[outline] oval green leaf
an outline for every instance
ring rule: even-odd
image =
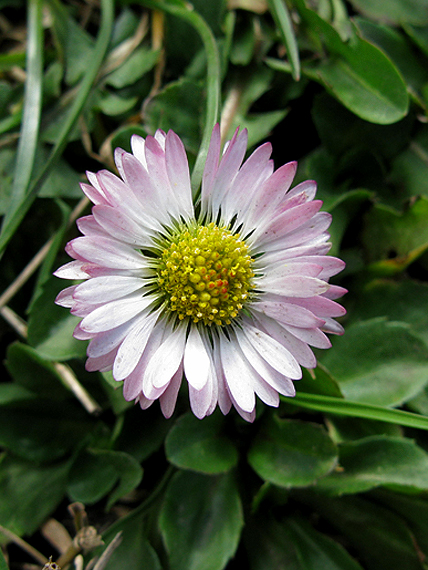
[[[420,338],[413,334],[407,324],[396,322],[390,322],[383,318],[376,318],[349,326],[344,336],[334,340],[333,349],[323,356],[322,362],[338,381],[345,398],[353,401],[383,406],[397,406],[410,399],[423,389],[428,380],[428,348]]]
[[[181,471],[173,477],[168,487],[160,515],[160,528],[168,553],[170,570],[222,570],[235,552],[238,545],[243,524],[242,508],[236,484],[231,474],[221,475],[216,477]]]
[[[399,437],[391,437],[379,435],[369,437],[356,441],[344,443],[339,446],[339,462],[342,470],[330,474],[319,482],[319,488],[329,493],[339,495],[363,492],[376,487],[386,485],[396,485],[419,490],[428,490],[428,454],[411,440]]]
[[[256,438],[248,454],[248,460],[251,466],[261,478],[276,485],[288,488],[295,487],[303,487],[313,484],[320,478],[326,475],[333,470],[337,462],[337,448],[322,426],[312,423],[295,420],[283,420],[274,415],[264,426]]]
[[[238,460],[238,454],[236,448],[224,433],[224,418],[218,413],[208,417],[202,421],[197,419],[193,414],[189,412],[178,419],[168,434],[165,443],[166,454],[169,461],[178,467],[208,474],[214,474],[223,473],[235,466]]]

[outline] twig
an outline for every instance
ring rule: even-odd
[[[14,533],[8,529],[0,525],[0,532],[9,540],[18,546],[41,564],[45,565],[48,561],[48,559],[36,549],[30,545],[21,538]]]
[[[70,389],[89,414],[96,414],[102,411],[101,407],[80,383],[71,368],[67,365],[62,363],[54,362],[53,365],[55,369],[60,376],[65,385]]]
[[[96,564],[92,570],[104,570],[110,558],[114,551],[119,546],[122,541],[122,533],[120,530],[106,548]]]
[[[53,241],[52,237],[39,251],[28,264],[13,282],[3,293],[0,297],[0,308],[5,306],[14,296],[39,267],[48,253]],[[75,208],[71,213],[68,222],[67,227],[70,227],[72,224],[80,215],[89,204],[89,200],[84,196],[79,202]]]
[[[0,307],[0,314],[22,338],[26,339],[27,337],[28,326],[26,322],[18,315],[14,311],[8,307]]]

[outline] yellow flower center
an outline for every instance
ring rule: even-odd
[[[252,270],[253,259],[249,256],[248,247],[238,234],[233,234],[228,230],[211,223],[205,226],[198,225],[180,230],[169,239],[158,261],[157,268],[157,284],[169,309],[175,312],[180,320],[190,318],[195,323],[200,321],[206,325],[227,325],[237,316],[253,287],[252,280],[254,274]]]

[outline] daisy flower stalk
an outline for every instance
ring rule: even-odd
[[[270,142],[259,146],[244,163],[248,132],[237,130],[221,153],[220,130],[216,124],[211,137],[199,197],[193,201],[186,153],[180,138],[172,131],[159,131],[145,139],[135,135],[131,140],[132,154],[116,149],[115,160],[120,178],[106,170],[87,174],[89,184],[82,184],[82,190],[93,203],[92,214],[79,219],[77,225],[83,235],[67,243],[66,252],[74,259],[54,272],[60,278],[84,281],[63,290],[55,301],[82,319],[73,333],[77,339],[88,340],[86,368],[90,371],[112,371],[115,380],[123,382],[124,398],[137,401],[144,410],[158,399],[164,416],[172,416],[183,377],[187,382],[191,409],[199,419],[211,414],[218,405],[224,415],[234,406],[244,419],[254,421],[257,395],[268,406],[279,406],[279,395],[292,397],[295,393],[294,382],[302,377],[301,367],[314,368],[317,361],[310,347],[327,349],[331,344],[325,333],[342,334],[342,326],[333,319],[346,313],[336,301],[346,290],[327,281],[344,268],[344,262],[328,255],[330,214],[319,211],[323,202],[315,199],[316,183],[309,180],[290,188],[297,168],[294,161],[274,170]]]

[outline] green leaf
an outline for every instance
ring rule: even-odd
[[[242,129],[246,128],[248,131],[248,146],[250,147],[254,146],[264,139],[266,139],[277,124],[284,119],[287,114],[287,110],[279,110],[268,112],[248,115],[244,116],[237,114],[234,118],[232,125],[234,129],[238,128]]]
[[[406,32],[413,41],[425,55],[428,55],[428,25],[421,27],[418,22],[413,25],[407,24],[403,26]]]
[[[63,498],[70,464],[69,462],[45,466],[38,466],[25,460],[14,458],[5,454],[0,461],[0,494],[2,498],[0,502],[0,524],[20,536],[25,534],[32,535],[40,525],[54,510]]]
[[[355,9],[374,20],[398,26],[407,23],[421,26],[428,23],[428,4],[419,0],[349,0]]]
[[[399,190],[401,199],[408,197],[410,198],[421,195],[428,198],[428,128],[424,125],[406,148],[395,158],[389,176],[391,183]]]
[[[331,438],[337,443],[356,440],[378,435],[384,435],[396,437],[402,437],[403,431],[400,425],[392,423],[388,423],[376,420],[365,419],[363,422],[360,418],[350,417],[341,417],[337,415],[331,414],[328,417],[328,431]]]
[[[71,470],[67,490],[70,497],[73,501],[80,501],[86,504],[92,504],[100,500],[111,491],[117,482],[117,487],[110,495],[107,505],[108,509],[121,497],[134,489],[142,480],[142,469],[138,462],[131,456],[123,452],[97,449],[87,449],[78,456]]]
[[[416,95],[419,103],[424,106],[420,93],[424,85],[428,80],[428,73],[426,63],[420,56],[416,54],[404,36],[397,31],[387,26],[378,25],[370,21],[360,18],[356,18],[355,21],[359,29],[366,39],[376,45],[386,53],[396,65],[412,92],[411,94]]]
[[[339,398],[343,398],[340,388],[337,382],[325,367],[320,364],[314,369],[309,372],[306,368],[302,370],[303,375],[301,381],[297,384],[297,388],[300,395],[302,393],[319,394]],[[288,402],[288,398],[284,401]]]
[[[408,111],[409,101],[405,84],[400,74],[389,58],[379,49],[356,34],[347,42],[343,42],[338,32],[315,12],[307,9],[299,0],[299,12],[309,26],[312,34],[316,34],[317,41],[322,41],[329,53],[329,57],[323,59],[318,66],[314,65],[304,67],[302,71],[314,79],[322,82],[326,89],[346,107],[358,116],[370,122],[381,124],[388,124],[396,122],[405,116]]]
[[[224,135],[224,139],[230,140],[238,127],[241,129],[248,128],[248,146],[251,147],[267,137],[271,131],[287,114],[287,110],[276,110],[260,113],[249,113],[252,105],[272,88],[273,73],[269,68],[257,66],[251,69],[251,73],[247,72],[238,74],[229,91],[225,98],[231,97],[236,107],[226,133]]]
[[[422,282],[406,279],[397,281],[392,279],[375,279],[360,290],[356,302],[348,313],[348,317],[352,320],[364,320],[376,317],[386,317],[392,321],[402,321],[411,326],[411,330],[417,333],[428,345],[428,313],[426,309],[428,305],[428,285]]]
[[[48,6],[52,16],[52,27],[59,52],[61,58],[64,62],[66,71],[65,80],[68,85],[73,85],[87,72],[87,63],[93,56],[94,48],[94,44],[90,35],[76,23],[74,19],[68,14],[66,7],[57,0],[49,0]]]
[[[15,342],[8,347],[7,353],[6,368],[17,383],[39,396],[61,401],[70,393],[63,385],[60,377],[52,363],[43,358],[34,348],[19,342]]]
[[[110,461],[114,466],[119,477],[119,481],[116,487],[110,495],[107,504],[107,510],[109,510],[115,502],[135,489],[140,483],[143,477],[143,470],[139,463],[131,456],[122,452],[110,451]],[[103,451],[102,453],[107,453]]]
[[[301,566],[296,549],[295,543],[285,528],[271,513],[267,515],[262,512],[257,512],[257,516],[248,518],[243,535],[243,540],[248,556],[250,570],[277,570],[281,569],[294,570],[308,570]]]
[[[111,569],[142,570],[162,570],[162,566],[156,552],[150,544],[147,537],[147,514],[143,513],[136,517],[119,519],[114,525],[114,532],[112,532],[113,527],[103,532],[103,539],[107,547],[117,532],[122,532],[122,539],[120,545],[115,549],[108,562],[107,570]]]
[[[161,532],[168,552],[170,570],[222,570],[235,552],[238,545],[243,524],[242,508],[234,477],[230,474],[211,476],[182,471],[175,474],[167,489],[159,520]]]
[[[54,404],[52,400],[31,398],[33,399],[17,401],[1,408],[0,421],[0,443],[2,447],[9,450],[19,457],[37,462],[50,462],[61,458],[80,445],[89,430],[93,427],[93,423],[77,405],[63,402]]]
[[[405,519],[414,535],[418,548],[420,548],[427,557],[428,553],[428,503],[426,497],[422,496],[415,496],[403,495],[383,489],[379,489],[373,493],[374,498],[388,508],[389,508]]]
[[[280,419],[274,414],[264,425],[252,444],[248,454],[248,461],[251,466],[261,478],[282,487],[304,487],[312,484],[329,473],[337,465],[337,448],[321,425],[295,420]]]
[[[12,383],[0,383],[0,406],[4,406],[16,402],[29,400],[36,397],[34,393],[29,390],[18,384]]]
[[[298,519],[288,518],[285,522],[284,529],[290,536],[296,548],[302,570],[310,569],[311,570],[362,570],[362,568],[346,551],[340,544],[329,537],[313,529],[305,519]]]
[[[185,79],[175,82],[171,82],[157,95],[152,98],[146,108],[146,124],[148,129],[154,132],[158,128],[165,130],[171,129],[180,134],[180,136],[187,149],[196,154],[199,147],[201,126],[200,119],[203,102],[203,93],[201,83]]]
[[[34,301],[43,293],[43,287],[46,282],[52,278],[53,267],[57,260],[58,253],[63,248],[65,232],[69,229],[69,223],[71,210],[67,204],[61,200],[56,200],[54,204],[57,206],[60,215],[59,222],[59,226],[55,233],[51,236],[50,242],[48,242],[49,247],[39,269],[31,300],[27,309],[27,313],[31,313]]]
[[[150,50],[144,47],[140,47],[132,53],[128,59],[115,70],[108,75],[105,80],[106,84],[119,89],[125,87],[134,83],[154,67],[159,57],[159,51]]]
[[[428,382],[428,348],[420,338],[414,335],[405,323],[389,322],[382,318],[378,318],[354,324],[348,327],[344,336],[334,339],[334,348],[323,355],[322,362],[338,381],[345,398],[358,402],[386,406],[394,406],[399,405],[416,395]]]
[[[384,205],[376,204],[366,216],[362,239],[368,261],[372,270],[386,274],[393,274],[401,271],[428,249],[428,198],[421,197],[413,202],[402,214]]]
[[[363,204],[368,202],[372,195],[370,191],[362,189],[356,189],[345,192],[331,203],[325,205],[325,210],[332,212],[332,223],[329,229],[332,244],[332,248],[329,253],[332,255],[339,255],[341,243],[346,231],[350,223],[356,216]]]
[[[139,462],[144,461],[160,448],[163,444],[166,436],[171,426],[170,420],[166,420],[159,412],[158,408],[154,406],[147,410],[142,414],[141,409],[134,406],[126,411],[122,428],[120,433],[115,442],[115,449],[123,451],[132,456]]]
[[[110,116],[115,116],[123,114],[130,111],[134,108],[139,98],[135,96],[127,98],[119,96],[114,93],[104,92],[97,102],[96,107],[100,109],[103,114]]]
[[[81,175],[76,172],[65,160],[59,159],[57,164],[53,166],[39,194],[40,197],[47,198],[54,198],[58,197],[69,198],[82,198],[82,193],[79,184],[82,180]],[[2,194],[0,204],[1,211],[6,210],[9,206],[12,189],[13,166],[15,159],[15,154],[9,149],[5,149],[0,154],[0,173],[2,175]],[[48,158],[48,151],[45,145],[41,146],[39,145],[36,152],[35,163],[33,175],[36,177],[41,174],[44,165]]]
[[[407,114],[409,103],[407,92],[403,79],[393,64],[378,48],[361,38],[356,38],[356,41],[341,52],[339,57],[334,57],[319,66],[316,72],[328,91],[332,93],[342,104],[358,116],[367,121],[379,124],[389,124],[397,122]]]
[[[64,288],[64,281],[52,276],[43,286],[43,291],[33,304],[28,322],[28,343],[34,347],[39,355],[49,360],[64,361],[73,358],[84,358],[86,353],[87,342],[76,340],[73,336],[73,332],[80,319],[70,314],[68,310],[54,304],[55,296]]]
[[[225,420],[218,412],[202,421],[197,419],[190,411],[178,419],[168,434],[165,443],[166,454],[169,461],[178,467],[208,474],[216,474],[226,472],[236,465],[238,460],[238,454],[236,448],[225,433]]]
[[[254,55],[254,50],[256,46],[256,39],[254,31],[254,19],[250,16],[245,18],[243,14],[243,19],[239,22],[239,26],[234,26],[233,41],[230,51],[230,61],[235,65],[245,66],[249,65]]]
[[[343,443],[339,445],[339,462],[341,469],[331,474],[319,481],[318,485],[320,489],[331,494],[352,494],[366,491],[375,487],[387,485],[395,485],[422,490],[428,490],[428,455],[410,439],[378,435],[352,442]]]
[[[381,569],[396,570],[404,569],[409,570],[423,570],[424,566],[421,560],[415,544],[414,539],[402,518],[394,514],[387,508],[378,505],[367,499],[354,496],[337,498],[305,491],[298,494],[298,500],[316,509],[321,520],[326,520],[343,538],[366,570],[377,570]]]
[[[341,173],[349,163],[348,155],[358,152],[364,156],[372,155],[379,160],[379,158],[389,160],[396,157],[410,140],[414,122],[414,118],[411,116],[391,125],[381,125],[370,123],[361,119],[344,107],[334,98],[326,92],[316,95],[311,111],[316,128],[323,145],[318,152],[326,149],[340,160],[335,163],[334,173],[336,178],[343,177]],[[352,170],[352,191],[355,190],[355,179],[361,186],[361,170],[365,175],[367,179],[371,172],[365,173],[368,168],[373,169],[371,161],[368,167],[361,161],[356,168],[347,168],[344,173],[349,176],[349,170]],[[334,199],[340,198],[342,193],[334,192]],[[385,171],[382,171],[382,178],[380,183],[384,184]]]

